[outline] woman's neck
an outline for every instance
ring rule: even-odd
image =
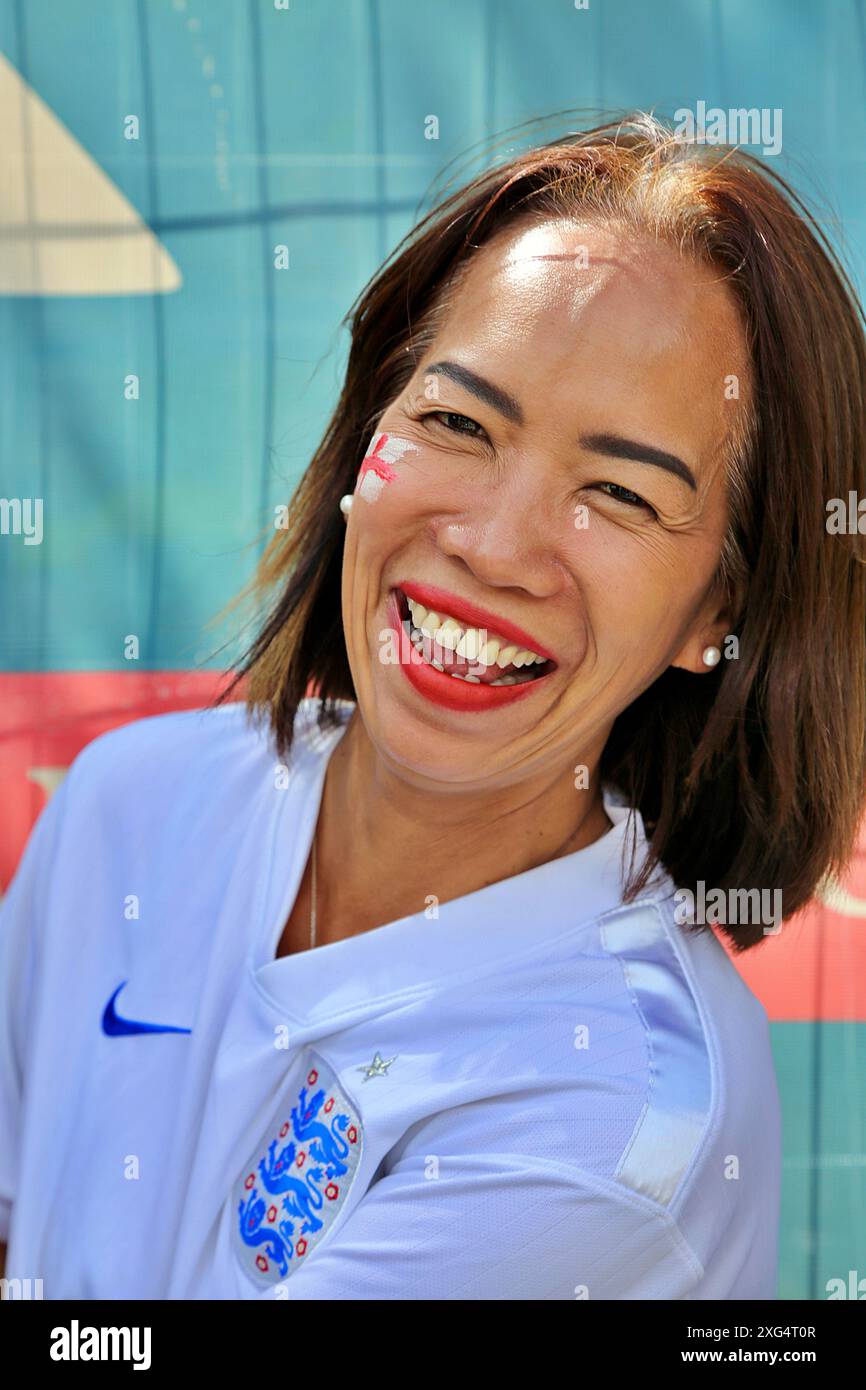
[[[602,800],[596,760],[588,766],[590,790],[576,790],[569,768],[495,791],[432,790],[406,780],[386,765],[371,742],[356,710],[328,763],[317,838],[318,870],[317,910],[321,921],[340,924],[337,935],[351,935],[423,910],[434,900],[440,904],[589,845],[611,828]]]

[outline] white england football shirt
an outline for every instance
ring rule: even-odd
[[[532,1299],[775,1298],[780,1166],[780,1120],[767,1017],[711,932],[692,937],[674,922],[673,884],[664,878],[635,904],[623,906],[621,864],[628,811],[605,789],[612,830],[583,850],[438,906],[306,953],[274,958],[308,856],[328,759],[345,727],[319,733],[314,699],[300,705],[288,779],[281,776],[270,737],[237,705],[147,718],[98,738],[81,753],[38,822],[0,913],[0,1240],[9,1239],[7,1276],[42,1280],[45,1298]]]

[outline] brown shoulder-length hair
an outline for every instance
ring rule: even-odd
[[[736,614],[728,648],[739,653],[702,676],[670,668],[618,716],[604,751],[600,771],[643,813],[650,853],[626,881],[626,902],[638,895],[660,863],[679,887],[730,890],[781,889],[784,919],[807,903],[825,874],[841,870],[853,850],[866,784],[866,572],[860,535],[828,533],[828,503],[865,493],[866,367],[862,311],[847,275],[814,217],[784,179],[741,149],[684,141],[654,117],[638,113],[532,147],[488,168],[439,202],[400,243],[345,316],[352,339],[343,389],[324,436],[293,497],[288,529],[275,533],[262,558],[252,591],[271,608],[226,694],[244,677],[253,714],[270,722],[278,753],[288,754],[297,704],[311,689],[321,696],[320,723],[333,725],[337,700],[356,698],[344,643],[341,612],[342,494],[352,492],[364,451],[383,411],[400,394],[429,347],[473,254],[497,233],[526,219],[598,218],[659,238],[720,271],[739,305],[753,362],[748,405],[741,401],[728,443],[729,526],[717,574]],[[737,951],[762,940],[761,923],[725,927]]]

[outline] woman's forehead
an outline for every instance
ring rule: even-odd
[[[475,256],[442,326],[445,333],[491,335],[499,330],[499,346],[519,350],[527,334],[532,331],[535,346],[555,351],[557,337],[566,337],[562,347],[571,349],[572,328],[582,335],[603,335],[592,349],[616,351],[627,359],[699,350],[702,344],[732,351],[746,347],[736,301],[716,268],[681,255],[673,246],[603,224],[552,223],[501,234]]]
[[[695,462],[716,459],[748,393],[748,355],[736,302],[715,268],[684,259],[668,246],[648,246],[606,227],[559,227],[555,225],[497,238],[470,268],[425,360],[455,359],[518,399],[525,425],[555,421],[572,434],[588,415],[613,415],[663,444],[688,452]]]

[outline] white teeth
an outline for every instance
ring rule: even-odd
[[[511,664],[517,669],[546,663],[545,658],[528,649],[522,649],[500,637],[489,636],[487,630],[462,625],[453,617],[430,610],[407,596],[408,605],[411,617],[410,639],[420,651],[424,636],[432,640],[441,648],[452,652],[477,666],[505,668]],[[497,685],[514,683],[521,679],[515,672],[489,683]],[[454,672],[448,672],[458,679],[466,679],[472,683],[482,683],[479,676],[459,676]],[[433,659],[430,663],[440,670],[444,669],[441,663]]]
[[[480,677],[469,674],[463,674],[453,671],[446,672],[451,678],[469,683],[479,684],[483,683],[493,686],[501,686],[525,683],[531,679],[529,673],[510,673],[490,682],[482,682]],[[436,659],[428,662],[441,672],[445,669]],[[422,648],[419,643],[417,650],[423,655]]]
[[[449,618],[439,629],[436,635],[436,640],[440,646],[453,651],[457,646],[463,634],[463,630],[454,620]]]
[[[482,644],[481,632],[474,628],[468,628],[459,640],[455,649],[457,655],[465,658],[470,661],[475,661],[479,654]]]
[[[428,611],[420,621],[416,621],[415,625],[430,636],[434,636],[441,625],[441,620],[437,614],[432,611]]]
[[[489,637],[486,628],[464,627],[447,614],[436,613],[406,596],[411,618],[409,625],[409,638],[417,652],[424,657],[424,638],[474,664],[476,670],[480,666],[515,667],[512,671],[494,681],[482,681],[480,676],[463,675],[448,669],[431,656],[427,663],[458,681],[466,681],[471,685],[519,685],[533,678],[531,670],[523,671],[520,667],[544,666],[547,658],[527,648],[521,648],[501,637]]]

